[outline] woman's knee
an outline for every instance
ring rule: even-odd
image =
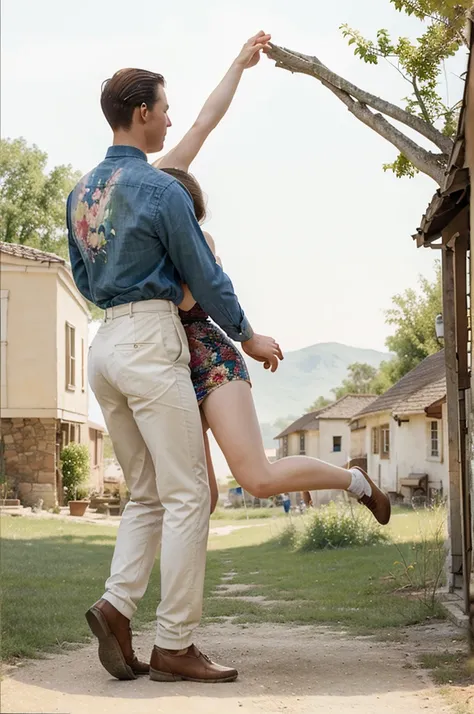
[[[274,494],[272,487],[271,477],[267,469],[263,466],[260,468],[253,467],[249,468],[245,466],[233,471],[233,476],[242,487],[251,495],[255,498],[267,498]]]

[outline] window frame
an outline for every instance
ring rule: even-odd
[[[374,455],[380,455],[380,427],[376,426],[371,428],[371,453]]]
[[[8,311],[10,295],[10,291],[6,289],[1,289],[0,292],[0,400],[2,408],[6,409],[8,405],[7,370],[8,336]]]
[[[86,353],[85,344],[85,339],[81,337],[81,390],[83,394],[86,390],[86,383],[85,362],[85,357]]]
[[[342,435],[333,435],[332,440],[333,441],[332,450],[333,453],[342,453]],[[336,448],[336,444],[334,440],[339,439],[339,445],[338,443],[339,448]]]
[[[89,427],[89,443],[92,444],[91,453],[91,464],[93,468],[100,466],[101,457],[101,453],[100,442],[102,438],[101,433],[97,430]]]
[[[60,435],[60,452],[63,448],[71,443],[81,443],[81,424],[77,422],[61,421],[59,429]]]
[[[380,425],[380,459],[390,459],[390,446],[391,448],[390,439],[390,423]],[[386,442],[388,447],[389,448],[385,449]],[[385,437],[386,434],[387,440]]]
[[[427,444],[428,460],[440,462],[442,461],[443,441],[442,420],[436,419],[429,419],[427,423]],[[437,451],[433,452],[433,444],[435,440],[437,444]],[[436,436],[434,440],[433,425],[436,425]]]
[[[76,387],[76,331],[74,326],[70,323],[66,321],[65,326],[65,336],[66,334],[65,344],[66,356],[65,373],[66,391],[75,391]]]
[[[299,454],[301,455],[305,455],[306,453],[306,433],[302,430],[299,434]]]

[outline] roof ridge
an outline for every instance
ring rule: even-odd
[[[50,259],[50,262],[56,262],[64,265],[68,265],[68,261],[55,253],[31,246],[26,244],[12,243],[4,241],[0,241],[0,252],[6,253],[15,257],[29,259],[42,259],[45,261]]]
[[[361,416],[382,411],[391,411],[399,404],[403,403],[414,395],[432,385],[439,383],[444,378],[444,348],[430,355],[429,355],[411,370],[402,377],[384,393],[378,396],[374,401],[359,412],[356,416]]]

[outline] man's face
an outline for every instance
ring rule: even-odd
[[[153,153],[162,151],[167,130],[171,126],[171,122],[168,116],[169,107],[166,95],[163,87],[158,84],[157,91],[158,99],[152,109],[145,108],[144,113],[142,107],[142,116],[145,121],[144,125],[147,148],[147,153]]]

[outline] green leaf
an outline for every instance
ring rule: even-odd
[[[28,146],[24,138],[2,139],[0,143],[0,240],[7,242],[24,244],[57,254],[68,259],[67,238],[65,218],[66,199],[71,189],[81,176],[69,166],[56,166],[50,172],[46,172],[47,154],[39,150],[37,146]]]

